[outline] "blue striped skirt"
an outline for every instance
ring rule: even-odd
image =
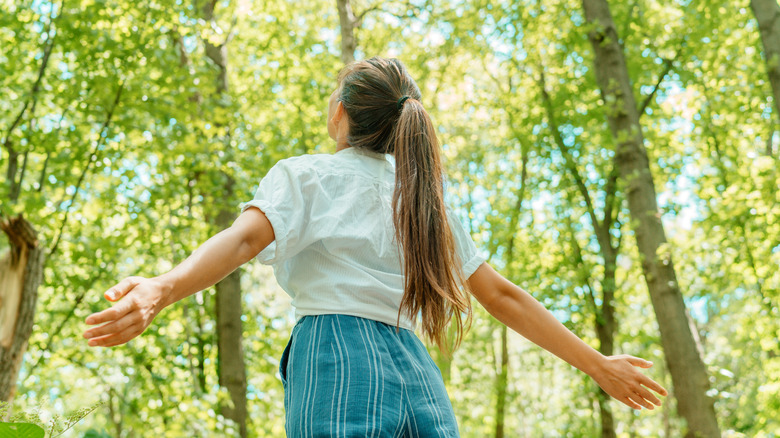
[[[412,331],[372,320],[353,316],[329,314],[303,317],[296,324],[280,361],[280,373],[284,387],[287,436],[291,438],[308,437],[459,437],[456,419],[439,370],[423,345]]]

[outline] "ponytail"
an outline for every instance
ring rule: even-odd
[[[403,312],[412,320],[421,315],[423,334],[440,348],[445,354],[458,347],[471,320],[471,304],[445,208],[442,169],[438,142],[432,121],[420,101],[420,91],[401,63],[395,59],[373,58],[346,66],[339,76],[341,88],[339,97],[349,117],[349,135],[346,141],[353,147],[395,154],[396,172],[392,206],[396,240],[401,248],[404,279],[404,291],[398,315],[398,322]],[[454,339],[447,339],[447,325],[454,318],[455,322]]]
[[[443,180],[438,141],[430,118],[420,102],[415,99],[409,99],[403,104],[393,137],[396,162],[396,182],[393,201],[395,233],[404,255],[404,292],[399,313],[403,311],[411,318],[421,312],[423,332],[444,351],[449,351],[449,343],[445,336],[447,323],[454,317],[455,325],[454,349],[460,344],[464,330],[463,313],[470,321],[471,309],[469,297],[460,291],[459,285],[465,285],[460,268],[462,265],[457,255],[444,204]]]

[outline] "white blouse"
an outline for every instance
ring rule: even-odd
[[[395,164],[392,155],[379,154],[350,147],[333,154],[304,155],[281,160],[274,165],[260,182],[253,200],[241,204],[241,212],[253,206],[263,211],[274,229],[275,240],[256,256],[262,264],[273,265],[277,283],[291,296],[297,319],[306,315],[329,314],[347,314],[396,325],[403,289],[403,272],[400,250],[395,241],[391,202],[394,188]],[[486,258],[479,254],[470,236],[464,229],[451,209],[446,207],[464,277],[469,278]],[[400,327],[414,330],[414,323],[402,313]]]

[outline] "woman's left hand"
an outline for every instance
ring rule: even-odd
[[[104,324],[85,331],[83,335],[88,341],[88,346],[110,347],[123,344],[141,334],[149,325],[162,308],[162,296],[163,286],[154,278],[147,278],[132,276],[125,279],[104,293],[105,298],[116,303],[110,308],[88,316],[85,321],[88,325]]]
[[[667,390],[653,380],[642,373],[638,368],[649,368],[654,364],[646,360],[628,355],[606,356],[603,361],[591,375],[591,376],[607,394],[630,407],[639,410],[643,407],[653,410],[655,406],[660,406],[661,402],[651,390],[663,396],[669,395]]]

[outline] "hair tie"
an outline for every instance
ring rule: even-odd
[[[407,95],[402,97],[397,101],[397,108],[399,111],[402,107],[405,101],[411,97]]]

